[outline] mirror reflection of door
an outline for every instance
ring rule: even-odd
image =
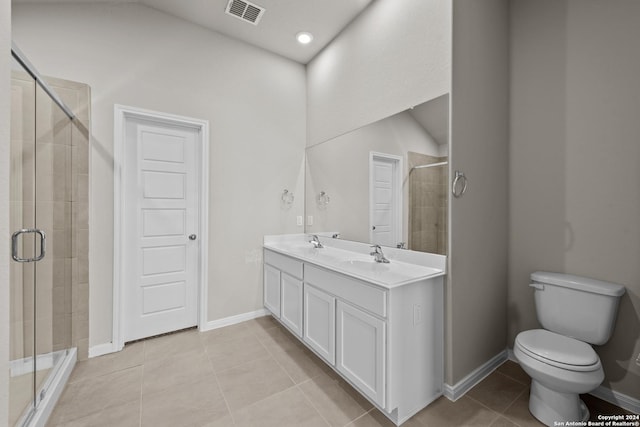
[[[447,254],[449,186],[448,171],[449,135],[449,95],[445,94],[406,110],[306,148],[305,187],[305,215],[313,217],[313,225],[307,224],[304,231],[308,233],[338,233],[342,239],[396,248],[401,243],[405,249],[441,254]],[[388,157],[395,156],[400,160],[397,193],[392,190]],[[317,197],[322,193],[331,195],[331,204],[320,204]],[[372,167],[373,153],[380,157],[377,167]],[[390,204],[398,207],[396,215]],[[396,205],[390,202],[397,199]],[[377,171],[374,179],[373,170]]]
[[[401,240],[402,199],[401,192],[401,180],[402,160],[401,156],[370,152],[370,243],[382,246],[397,246]]]

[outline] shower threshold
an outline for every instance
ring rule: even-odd
[[[62,350],[47,354],[37,356],[36,361],[37,371],[50,370],[44,382],[37,392],[35,410],[30,406],[26,409],[15,425],[23,427],[44,427],[62,393],[66,384],[77,361],[77,350],[75,347],[70,349]],[[27,373],[28,367],[32,367],[32,359],[28,358],[11,362],[11,376],[13,377]]]

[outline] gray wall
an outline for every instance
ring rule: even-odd
[[[438,0],[380,0],[373,3],[307,65],[308,145],[316,144],[448,93],[450,86],[450,2]]]
[[[451,171],[460,170],[468,177],[468,190],[459,200],[450,196],[450,270],[447,293],[446,370],[446,383],[454,385],[467,375],[504,350],[506,346],[507,311],[508,137],[508,13],[507,0],[453,0],[451,119]]]
[[[640,86],[640,3],[636,0],[618,0],[605,2],[597,0],[511,0],[510,93],[510,122],[509,321],[508,343],[511,348],[518,331],[538,327],[528,280],[531,271],[544,270],[573,273],[626,285],[627,293],[622,299],[614,335],[607,345],[595,348],[603,363],[606,376],[603,386],[635,398],[640,399],[640,368],[634,361],[640,351]]]
[[[9,304],[10,296],[9,267],[10,259],[8,238],[10,234],[9,225],[9,209],[3,208],[9,205],[9,162],[10,156],[9,152],[10,144],[10,105],[11,59],[9,54],[11,42],[11,2],[3,0],[0,4],[0,48],[4,54],[0,56],[0,203],[3,207],[0,211],[0,236],[4,236],[0,241],[0,426],[4,426],[8,422],[9,364],[9,336],[10,316]]]
[[[111,341],[112,309],[113,203],[113,106],[119,104],[210,120],[209,289],[209,321],[262,309],[262,235],[303,232],[296,224],[296,215],[303,215],[304,153],[306,136],[305,69],[302,65],[135,3],[108,4],[19,4],[14,6],[13,37],[41,73],[89,84],[92,90],[92,130],[90,174],[90,346]],[[281,208],[281,193],[286,187],[297,196],[293,206],[287,210]]]

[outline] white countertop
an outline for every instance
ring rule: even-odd
[[[264,241],[264,248],[298,259],[302,261],[389,289],[445,275],[446,257],[441,255],[423,253],[400,249],[388,248],[382,248],[385,255],[391,263],[377,263],[369,253],[371,249],[369,244],[347,241],[319,236],[324,247],[318,249],[313,247],[309,241],[309,235],[297,234],[295,235],[265,236]]]

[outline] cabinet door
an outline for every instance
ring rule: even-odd
[[[281,273],[281,321],[298,336],[302,337],[302,315],[303,293],[303,286],[301,281],[285,273]]]
[[[385,391],[385,322],[339,300],[337,304],[336,369],[347,378],[364,394],[382,407],[384,407]]]
[[[304,287],[304,341],[329,363],[334,366],[335,360],[335,298],[317,289],[305,284]]]
[[[264,287],[263,291],[264,305],[275,317],[280,318],[281,289],[280,288],[280,271],[266,263],[264,266],[264,277],[263,281]]]

